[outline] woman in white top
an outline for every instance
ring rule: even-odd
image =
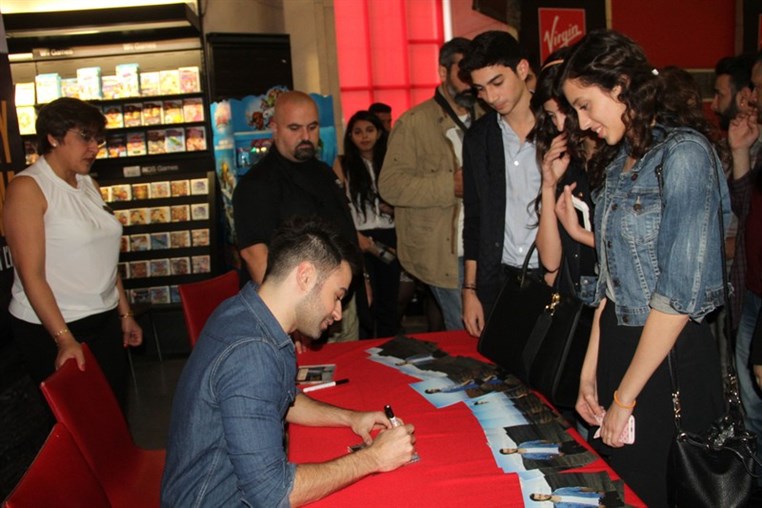
[[[17,175],[9,185],[3,211],[3,221],[6,237],[15,264],[15,275],[10,306],[14,338],[36,382],[42,381],[67,360],[73,358],[81,370],[86,368],[80,343],[87,342],[123,407],[126,396],[128,370],[124,347],[142,344],[142,330],[134,319],[117,271],[121,225],[101,197],[99,188],[88,174],[104,139],[105,118],[97,108],[77,99],[61,98],[41,108],[36,124],[40,159]]]
[[[344,155],[337,159],[333,169],[345,188],[358,236],[359,244],[364,254],[366,278],[371,287],[372,300],[371,308],[374,324],[373,336],[381,337],[395,336],[399,329],[398,304],[400,266],[395,254],[396,240],[392,207],[381,199],[376,185],[386,150],[386,132],[381,121],[375,114],[368,111],[358,111],[349,120],[344,139]]]

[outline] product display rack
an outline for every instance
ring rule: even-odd
[[[109,206],[118,217],[128,217],[123,227],[122,252],[120,256],[120,270],[124,286],[134,303],[168,304],[180,302],[175,290],[178,284],[198,281],[209,277],[212,271],[217,232],[217,217],[215,205],[216,179],[214,172],[194,172],[157,173],[137,180],[133,178],[101,179],[100,184]],[[130,188],[131,199],[117,200],[116,190]],[[144,187],[148,189],[145,196],[136,196],[137,190]],[[156,197],[156,187],[169,189]],[[178,195],[177,187],[187,189]]]
[[[141,94],[139,90],[128,96],[83,99],[101,109],[109,120],[106,132],[108,145],[99,155],[99,160],[96,164],[97,171],[103,172],[127,164],[119,159],[146,156],[172,156],[184,153],[192,153],[212,164],[209,133],[208,100],[205,92],[201,90],[203,62],[200,39],[184,39],[173,41],[160,41],[138,45],[110,44],[87,47],[73,47],[61,52],[45,48],[21,55],[12,55],[11,69],[14,83],[34,83],[37,76],[55,74],[65,80],[75,78],[80,68],[100,68],[104,76],[112,74],[118,65],[135,64],[141,74],[176,70],[180,68],[196,68],[199,73],[194,92],[162,93]],[[179,142],[175,136],[175,145],[151,150],[151,133],[159,131],[179,132]],[[129,136],[134,134],[143,138],[143,149],[136,154],[128,153]],[[22,134],[28,155],[36,139],[36,134]],[[33,106],[17,106],[19,112],[32,109],[36,111],[44,105],[38,103]],[[115,156],[113,143],[122,137],[121,153]],[[200,138],[201,143],[189,146],[190,132],[195,133],[194,140]],[[128,116],[130,107],[137,108],[137,120]],[[33,125],[34,117],[27,120],[20,118],[20,125]],[[175,107],[173,118],[169,119],[170,105]],[[112,122],[114,110],[119,121]]]
[[[143,115],[140,125],[120,125],[106,130],[107,145],[94,164],[91,173],[109,198],[110,188],[129,188],[156,185],[161,187],[184,182],[205,182],[205,193],[143,195],[125,200],[110,199],[107,204],[118,215],[137,209],[136,222],[125,225],[123,235],[129,239],[154,238],[160,248],[162,236],[177,238],[187,231],[189,240],[186,246],[182,241],[162,248],[123,251],[119,258],[125,288],[134,301],[167,307],[178,307],[173,289],[179,284],[201,280],[218,273],[221,260],[217,238],[216,181],[209,124],[209,103],[205,85],[203,44],[197,15],[184,4],[51,13],[9,14],[4,17],[14,84],[35,82],[37,75],[56,74],[63,80],[78,77],[78,69],[100,67],[103,76],[112,75],[119,65],[134,64],[141,74],[192,68],[199,70],[195,89],[182,88],[165,93],[161,89],[145,95],[142,91],[87,101],[102,108],[105,114],[115,106],[124,113],[124,105],[191,101],[202,113],[202,117],[166,119],[162,117],[147,125]],[[136,135],[145,137],[146,153],[119,151],[120,157],[107,157],[111,141]],[[182,147],[175,136],[172,150],[148,149],[150,131],[180,132]],[[187,269],[164,270],[170,259],[187,259]],[[164,211],[182,210],[184,206],[189,210],[187,219],[163,216]],[[196,144],[189,150],[187,134],[203,135],[203,146]],[[21,136],[27,145],[36,139],[35,134]],[[141,209],[149,213],[144,224],[140,222]],[[192,208],[199,213],[195,219],[189,215]],[[147,273],[140,272],[141,263],[148,267]],[[155,221],[150,220],[150,210],[155,210]],[[135,267],[135,276],[128,270],[132,263]],[[150,266],[157,268],[152,277]],[[198,244],[193,244],[195,230]],[[36,111],[43,105],[35,104]]]

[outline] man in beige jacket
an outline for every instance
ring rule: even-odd
[[[480,113],[475,110],[469,86],[458,78],[459,62],[468,48],[469,40],[462,38],[454,38],[443,45],[439,53],[439,75],[442,83],[435,91],[434,97],[409,110],[396,121],[389,140],[387,153],[379,180],[379,191],[384,199],[395,207],[398,257],[405,271],[429,285],[441,309],[447,330],[463,329],[460,286],[463,278],[462,216],[462,142],[465,131]]]

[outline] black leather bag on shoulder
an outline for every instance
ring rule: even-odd
[[[756,435],[745,428],[741,406],[736,387],[735,372],[728,373],[725,382],[727,412],[709,428],[701,434],[685,432],[680,426],[680,392],[677,380],[673,348],[668,359],[673,382],[673,402],[677,435],[670,451],[668,470],[670,505],[679,507],[734,508],[746,507],[754,487],[757,443]]]
[[[580,372],[586,351],[592,324],[594,309],[585,305],[576,297],[559,293],[557,286],[551,287],[541,280],[528,274],[527,267],[534,248],[533,244],[524,261],[518,283],[509,280],[503,286],[479,340],[478,347],[479,352],[544,395],[553,405],[561,407],[573,407],[577,400]],[[564,273],[568,275],[568,270],[562,269]]]
[[[736,370],[730,340],[725,340],[726,350],[723,380],[726,406],[726,413],[712,424],[710,428],[700,433],[691,433],[683,430],[681,424],[680,388],[677,370],[677,360],[675,348],[671,350],[667,358],[672,384],[672,397],[676,435],[670,450],[668,466],[668,493],[670,506],[697,508],[704,507],[742,508],[747,506],[757,477],[755,473],[757,442],[756,435],[745,428],[743,410],[738,391]],[[725,302],[729,302],[729,285],[726,266],[724,242],[720,241]],[[725,311],[726,335],[730,334],[731,310],[727,304]],[[660,194],[663,187],[663,167],[661,163],[656,169]],[[718,211],[720,232],[720,238],[725,238],[721,205]],[[715,168],[721,204],[721,194],[719,184],[719,171]]]

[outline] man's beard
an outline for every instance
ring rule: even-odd
[[[467,88],[461,92],[457,90],[448,79],[445,83],[445,87],[449,96],[450,96],[457,105],[463,108],[470,109],[476,103],[476,98],[471,88]]]
[[[316,284],[310,291],[302,301],[298,303],[296,307],[297,323],[297,330],[304,335],[313,339],[319,339],[323,333],[322,324],[329,317],[323,317],[320,302],[319,291],[323,284]]]
[[[721,112],[718,114],[719,118],[719,122],[721,129],[727,131],[729,127],[730,122],[738,115],[739,111],[735,101],[733,101],[724,112]]]
[[[464,108],[469,109],[473,107],[476,102],[476,97],[472,89],[469,88],[461,92],[456,93],[453,99],[455,103]]]
[[[296,148],[294,152],[294,158],[299,161],[306,161],[311,159],[315,157],[316,150],[314,144],[308,141],[302,141]]]

